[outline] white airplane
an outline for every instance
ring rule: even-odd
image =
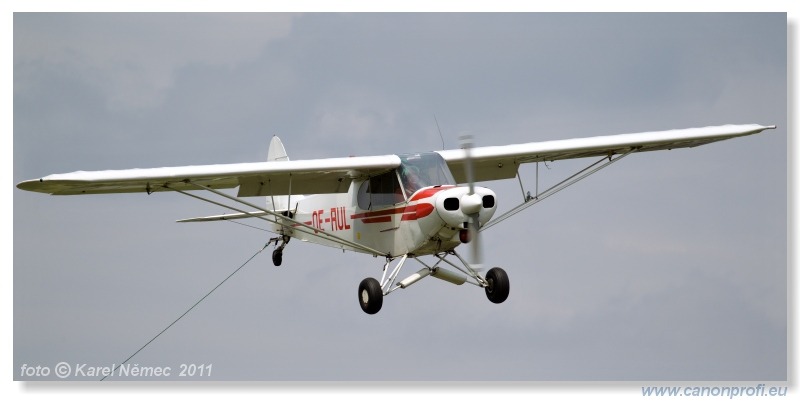
[[[484,274],[479,255],[478,233],[632,153],[691,147],[758,133],[777,127],[750,124],[720,126],[527,143],[502,146],[473,148],[469,139],[464,139],[461,149],[394,155],[290,161],[279,138],[272,137],[267,162],[64,173],[22,182],[16,186],[20,189],[56,195],[69,195],[174,191],[238,212],[229,214],[178,220],[188,222],[257,218],[267,221],[277,236],[269,240],[276,245],[271,258],[276,266],[282,265],[282,251],[292,238],[385,258],[381,279],[366,278],[358,286],[358,299],[363,312],[374,315],[381,309],[384,296],[398,289],[403,289],[428,276],[459,285],[467,283],[483,288],[490,302],[499,304],[506,300],[510,289],[508,276],[503,269],[495,267]],[[532,196],[523,189],[523,202],[493,220],[498,204],[495,192],[473,183],[518,177],[518,167],[524,163],[535,163],[589,157],[600,158],[589,166],[548,189]],[[423,267],[398,282],[397,277],[409,257]],[[472,257],[466,260],[456,249],[472,240]],[[260,207],[243,198],[266,195],[266,207]],[[239,187],[236,197],[219,190]],[[189,191],[202,191],[219,196],[213,199]]]

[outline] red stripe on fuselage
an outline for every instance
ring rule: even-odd
[[[443,190],[454,187],[455,186],[449,185],[440,186],[429,188],[419,191],[415,194],[412,197],[409,201],[411,202],[419,200],[430,197]]]
[[[391,216],[386,215],[388,216],[383,216],[371,218],[366,218],[361,221],[366,224],[375,223],[380,223],[391,222],[392,220]]]
[[[421,203],[417,204],[411,205],[405,207],[382,210],[371,212],[360,213],[351,215],[351,219],[362,219],[362,223],[381,223],[390,222],[392,219],[391,215],[399,214],[403,214],[401,218],[402,221],[416,220],[424,217],[430,214],[434,209],[434,205],[427,203]]]
[[[407,207],[401,219],[403,221],[416,220],[424,217],[430,214],[434,209],[434,205],[427,203],[422,203]]]
[[[374,211],[356,214],[351,215],[351,219],[367,218],[372,217],[388,215],[399,214],[405,211],[406,207],[400,207],[402,208],[397,208],[384,210]]]

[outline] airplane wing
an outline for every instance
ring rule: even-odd
[[[755,124],[746,125],[729,125],[653,132],[649,132],[527,143],[502,146],[472,148],[471,152],[474,166],[475,181],[485,181],[515,178],[519,164],[527,163],[591,157],[600,157],[626,153],[627,151],[639,152],[665,150],[698,146],[727,139],[755,134],[767,129],[773,129],[777,126],[763,126]],[[466,152],[462,149],[438,151],[445,160],[458,183],[467,182],[465,171]]]
[[[57,195],[151,192],[179,190],[197,190],[196,184],[218,189],[239,187],[238,197],[296,194],[312,194],[346,192],[352,179],[385,172],[399,166],[401,161],[397,155],[378,156],[213,165],[98,171],[83,171],[52,175],[19,183],[16,187],[25,190]],[[521,163],[614,155],[630,151],[639,152],[698,146],[713,142],[758,133],[776,126],[746,125],[727,125],[722,126],[538,142],[501,146],[472,148],[472,155],[476,181],[514,178]],[[464,164],[466,160],[465,149],[439,151],[459,184],[466,182]]]
[[[97,171],[83,171],[52,175],[19,183],[17,187],[24,190],[59,195],[148,192],[183,190],[199,190],[193,183],[216,189],[239,187],[238,197],[296,194],[310,194],[347,192],[352,180],[359,177],[385,172],[400,165],[400,159],[395,155],[340,158],[311,160],[279,161],[233,164]]]

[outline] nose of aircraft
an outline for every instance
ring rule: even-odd
[[[474,193],[470,196],[468,187],[455,187],[457,188],[448,189],[439,193],[436,202],[436,210],[441,219],[449,226],[453,228],[464,228],[464,223],[470,220],[469,216],[478,213],[479,221],[482,225],[489,221],[496,211],[495,193],[489,189],[481,187],[475,187]]]
[[[471,195],[463,195],[460,199],[460,208],[463,213],[467,215],[474,214],[480,212],[483,203],[482,196],[476,193]]]

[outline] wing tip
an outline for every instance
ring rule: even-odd
[[[44,178],[39,178],[41,179],[36,179],[28,180],[21,182],[16,185],[17,188],[22,190],[35,192],[46,193],[50,193],[43,189]]]

